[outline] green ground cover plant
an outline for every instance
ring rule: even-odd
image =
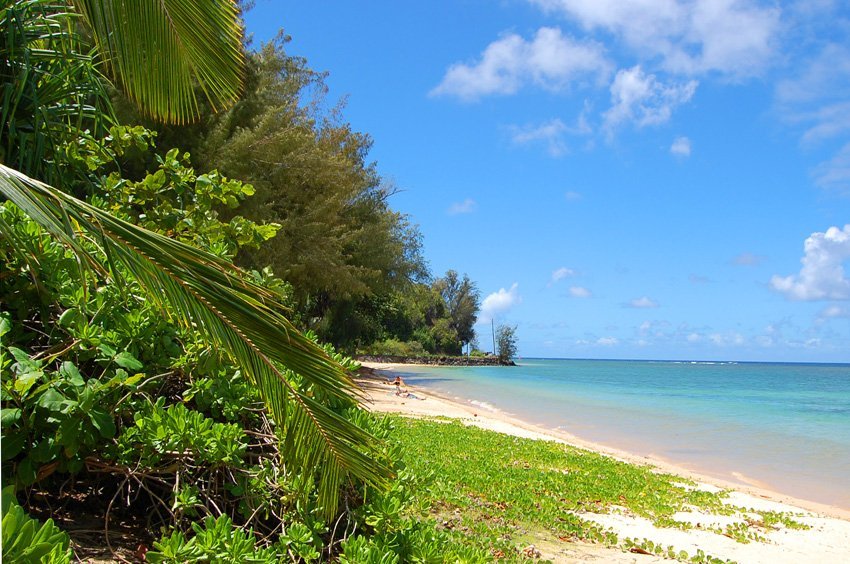
[[[2,556],[4,561],[26,564],[65,564],[71,561],[72,552],[69,547],[70,540],[67,534],[62,531],[49,519],[45,522],[41,523],[27,515],[14,496],[14,488],[10,486],[2,490]]]
[[[422,503],[431,507],[430,512],[441,523],[441,527],[457,534],[456,541],[474,546],[499,558],[522,561],[521,549],[543,534],[550,539],[563,542],[586,541],[693,562],[719,562],[716,558],[701,552],[692,554],[645,539],[624,539],[581,516],[585,513],[603,513],[617,511],[650,519],[656,526],[689,529],[691,525],[673,519],[674,513],[695,509],[716,514],[758,515],[730,528],[714,531],[742,542],[763,542],[763,533],[781,523],[791,528],[805,527],[790,515],[768,512],[760,513],[722,503],[727,494],[700,490],[680,477],[658,472],[649,467],[625,463],[606,456],[553,442],[524,439],[471,427],[452,420],[423,420],[392,417],[393,433],[408,469],[414,473],[426,473],[435,477],[422,492]]]

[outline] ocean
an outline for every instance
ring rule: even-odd
[[[515,367],[407,367],[401,372],[408,383],[438,394],[478,406],[482,410],[498,411],[545,428],[565,431],[580,438],[641,456],[652,456],[696,472],[735,483],[755,485],[798,498],[850,509],[850,364],[826,364],[524,359]]]

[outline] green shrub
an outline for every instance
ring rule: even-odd
[[[387,339],[372,344],[364,350],[365,354],[381,356],[396,356],[409,357],[424,356],[428,354],[421,342],[413,341],[405,342],[394,339]]]
[[[190,460],[195,464],[217,465],[221,464],[240,465],[247,446],[242,428],[237,425],[218,423],[199,412],[187,409],[185,405],[180,404],[164,407],[165,399],[160,397],[154,404],[134,415],[134,426],[128,428],[118,439],[116,459],[123,464],[148,468],[155,468],[167,461]]]
[[[2,491],[2,561],[23,564],[68,564],[73,556],[69,546],[70,541],[67,534],[56,527],[51,518],[42,524],[29,516],[16,501],[13,487],[9,486]]]
[[[257,548],[253,531],[234,526],[230,517],[223,515],[218,518],[209,517],[204,520],[203,525],[193,522],[192,527],[195,535],[189,539],[180,531],[174,531],[153,543],[153,550],[146,552],[146,561],[155,564],[176,564],[202,562],[242,562],[275,564],[280,561],[275,550],[268,548]]]

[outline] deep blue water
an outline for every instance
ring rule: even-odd
[[[560,429],[582,438],[643,456],[656,456],[692,470],[735,482],[756,484],[793,496],[850,509],[850,365],[814,364],[525,359],[516,367],[418,367],[405,369],[407,382],[490,409],[498,410],[547,428]]]

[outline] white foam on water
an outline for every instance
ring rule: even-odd
[[[470,404],[474,405],[483,409],[493,412],[499,412],[499,409],[494,406],[488,402],[476,400],[470,400]]]

